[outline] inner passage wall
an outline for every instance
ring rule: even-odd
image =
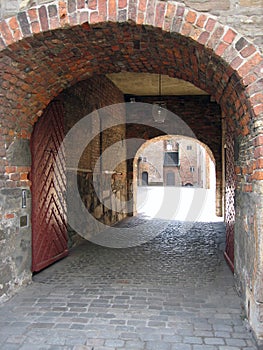
[[[63,92],[60,96],[63,100],[65,108],[65,121],[66,131],[68,131],[79,121],[85,117],[91,134],[84,137],[76,134],[76,142],[66,155],[67,159],[67,190],[70,198],[72,187],[72,182],[77,170],[78,186],[79,192],[82,200],[89,213],[97,220],[103,224],[111,226],[126,216],[126,209],[125,205],[127,198],[127,191],[126,180],[127,174],[125,161],[117,165],[114,169],[115,173],[109,172],[109,159],[104,159],[101,155],[106,149],[115,143],[124,139],[126,131],[125,120],[125,110],[120,110],[119,119],[121,124],[108,129],[105,124],[106,120],[100,110],[102,108],[110,105],[124,102],[124,98],[122,92],[108,79],[104,76],[94,76],[94,77],[79,83]],[[78,149],[78,147],[83,147],[83,152],[81,157],[78,162],[78,169],[72,169],[70,165],[75,154],[74,150]],[[81,238],[69,225],[69,241],[71,246],[79,242]],[[95,229],[90,222],[89,231],[91,235]],[[116,205],[116,199],[123,203],[121,207]],[[93,134],[91,142],[85,141]],[[124,146],[123,150],[125,158],[126,151]],[[75,220],[81,220],[77,216]],[[106,130],[101,132],[102,128]]]

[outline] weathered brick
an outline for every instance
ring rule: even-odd
[[[218,27],[213,31],[211,36],[207,44],[207,46],[213,48],[217,47],[218,43],[220,42],[220,38],[221,38],[224,31],[223,27],[221,26]]]
[[[76,11],[76,0],[68,0],[68,13],[70,14]]]
[[[258,116],[262,115],[263,111],[263,105],[261,104],[258,105],[253,107],[254,114],[257,116]]]
[[[21,12],[19,13],[18,13],[17,17],[20,24],[21,29],[24,36],[29,36],[31,33],[30,27],[28,21],[26,12]]]
[[[208,19],[208,20],[205,26],[206,31],[211,32],[212,32],[216,24],[216,21],[213,19]]]
[[[137,15],[137,22],[139,25],[144,23],[145,19],[144,14],[141,12],[140,11]]]
[[[127,0],[118,0],[118,7],[119,9],[123,9],[127,7]]]
[[[128,12],[128,18],[131,20],[136,21],[137,13],[137,0],[131,0],[129,1]]]
[[[60,24],[58,17],[54,17],[50,18],[50,28],[51,30],[54,29],[58,28]]]
[[[16,172],[16,169],[18,169],[14,166],[7,166],[6,168],[5,166],[5,171],[7,174]]]
[[[165,12],[166,8],[165,3],[157,3],[156,9],[155,12],[155,26],[158,27],[162,28],[163,26]]]
[[[147,0],[139,0],[138,9],[139,11],[144,12],[145,12],[147,4]]]
[[[15,217],[14,213],[8,213],[4,215],[4,218],[8,220],[13,219]]]
[[[6,45],[9,45],[14,42],[13,37],[8,25],[7,26],[6,20],[5,22],[4,20],[0,22],[0,31],[2,36],[5,41]]]
[[[98,0],[98,9],[101,20],[105,21],[107,17],[107,3],[103,0]]]
[[[47,13],[46,8],[45,6],[41,6],[38,11],[39,11],[39,17],[42,31],[47,31],[49,29]]]
[[[27,12],[28,15],[31,22],[36,21],[38,21],[38,13],[36,8],[30,8],[32,9],[28,9]]]
[[[85,8],[85,0],[77,0],[77,7],[78,9],[82,9]]]
[[[81,12],[80,15],[80,24],[81,24],[85,23],[89,21],[89,12],[87,11],[85,12]]]
[[[259,169],[263,169],[263,158],[260,158],[256,160],[256,167]]]
[[[232,68],[236,70],[242,63],[243,62],[241,58],[237,56],[237,57],[234,58],[230,64]]]
[[[55,16],[57,16],[58,13],[56,5],[49,5],[48,8],[48,12],[49,18],[51,18]]]
[[[237,34],[236,32],[231,29],[228,29],[227,33],[224,35],[223,40],[227,43],[231,44],[235,38]]]
[[[195,23],[197,17],[197,13],[193,11],[188,11],[188,12],[185,17],[185,20],[190,23],[192,24]]]
[[[21,37],[23,37],[20,29],[19,24],[16,18],[17,17],[14,17],[9,20],[9,26],[13,31],[13,33],[14,39],[18,41],[19,40],[23,38]]]
[[[28,179],[28,173],[20,173],[20,180],[23,181],[27,181]]]
[[[217,55],[222,56],[225,51],[228,47],[229,45],[225,43],[220,43],[216,49],[215,51]]]
[[[155,6],[154,2],[148,2],[146,12],[145,20],[146,24],[153,25],[154,23],[154,16]]]
[[[97,8],[97,0],[89,0],[88,3],[88,8],[92,10],[96,10]]]
[[[59,12],[59,16],[60,22],[62,26],[68,23],[69,23],[69,19],[68,15],[66,2],[62,1],[59,1],[58,5],[59,7],[58,6]]]
[[[255,180],[263,180],[263,171],[261,170],[257,170],[257,172],[256,170],[252,176],[252,179]]]
[[[260,54],[258,53],[257,52],[254,56],[249,59],[238,69],[238,74],[239,72],[240,76],[244,76],[248,74],[252,68],[263,61],[263,60]]]
[[[18,173],[12,173],[9,175],[9,179],[13,181],[19,181],[20,179],[20,174]]]
[[[198,42],[201,44],[206,44],[210,36],[210,33],[208,32],[205,32],[201,33],[201,34],[199,38],[198,37]]]
[[[256,147],[254,151],[254,157],[257,158],[263,157],[263,145]]]
[[[108,18],[109,16],[109,20],[114,20],[112,21],[116,20],[117,14],[117,4],[116,0],[109,0],[108,11],[109,13]]]
[[[171,27],[174,15],[176,10],[176,6],[174,4],[168,3],[166,9],[166,11],[164,21],[163,29],[169,31],[171,30]]]
[[[196,24],[198,27],[204,28],[205,25],[207,20],[207,15],[203,14],[200,14],[197,19]]]
[[[251,44],[250,45],[241,50],[240,55],[241,53],[242,57],[246,58],[250,56],[256,52],[256,48]]]

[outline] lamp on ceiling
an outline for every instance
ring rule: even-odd
[[[164,123],[167,114],[166,103],[166,102],[162,100],[162,85],[161,74],[159,74],[158,77],[158,90],[159,100],[154,102],[153,105],[152,112],[153,118],[156,123]]]

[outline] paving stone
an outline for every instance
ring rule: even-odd
[[[205,344],[214,345],[221,345],[225,344],[225,340],[222,338],[214,337],[212,338],[205,338],[204,341]]]
[[[219,348],[216,346],[211,345],[207,345],[201,344],[203,345],[193,345],[193,350],[216,350]]]
[[[256,350],[252,338],[241,318],[240,300],[234,288],[234,278],[225,261],[217,242],[218,236],[225,234],[219,230],[221,223],[216,226],[221,233],[215,232],[215,225],[208,223],[184,223],[173,221],[164,223],[152,220],[148,226],[163,225],[163,232],[151,241],[140,246],[123,249],[110,249],[87,242],[73,249],[68,257],[35,275],[33,283],[11,299],[0,306],[0,350],[40,350],[42,345],[43,350],[92,350],[135,350]]]
[[[201,344],[203,343],[202,338],[198,337],[197,337],[191,336],[193,337],[185,337],[183,338],[183,342],[187,344]]]
[[[171,350],[192,350],[192,345],[182,344],[177,344],[175,345],[176,344],[172,345]]]
[[[123,347],[125,343],[123,340],[117,339],[109,339],[105,341],[105,345],[111,347]]]
[[[238,347],[239,345],[240,348],[245,346],[247,345],[245,340],[241,339],[226,339],[226,343],[227,345],[236,346]]]
[[[125,349],[130,350],[141,350],[145,349],[144,346],[146,344],[142,343],[144,342],[136,341],[129,340],[125,342]]]
[[[171,350],[171,344],[163,342],[163,341],[151,341],[146,343],[146,348],[144,349],[151,350]]]
[[[20,345],[16,344],[6,344],[0,349],[9,350],[17,350],[21,348]]]

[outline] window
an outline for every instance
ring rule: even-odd
[[[168,151],[172,151],[173,147],[172,142],[171,140],[167,140],[166,143],[166,150]]]
[[[192,150],[192,146],[191,145],[187,145],[187,150]]]
[[[190,172],[194,172],[195,170],[196,169],[192,166],[190,166]]]
[[[179,153],[177,152],[165,152],[164,157],[164,166],[178,166],[179,164]]]

